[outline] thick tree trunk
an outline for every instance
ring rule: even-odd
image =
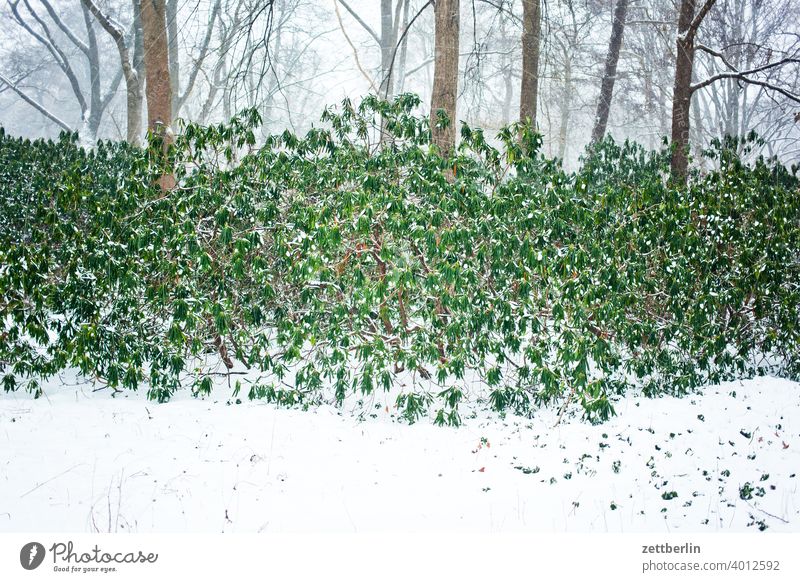
[[[162,139],[164,149],[162,155],[166,156],[167,149],[172,141],[172,97],[170,77],[166,13],[166,0],[141,0],[141,8],[144,37],[144,62],[146,77],[146,86],[148,130]],[[166,171],[159,179],[159,185],[164,192],[175,187],[175,177]]]
[[[690,29],[695,11],[695,0],[682,0],[678,26],[676,71],[673,92],[672,125],[672,139],[673,149],[671,167],[671,172],[674,179],[685,182],[688,172],[688,153],[690,134],[690,111],[691,87],[694,53],[694,35]]]
[[[171,92],[171,110],[173,116],[178,114],[180,91],[180,72],[178,38],[178,0],[166,0],[166,15],[168,39],[168,52]]]
[[[141,7],[142,20],[144,35],[144,62],[146,74],[146,89],[148,130],[159,133],[172,125],[172,104],[166,23],[166,0],[142,0]]]
[[[592,135],[592,143],[596,143],[603,139],[606,131],[616,76],[617,67],[623,38],[628,4],[628,0],[617,0],[613,19],[612,30],[602,83],[596,116],[595,124]]]
[[[692,93],[692,79],[696,32],[703,20],[714,4],[716,0],[706,0],[696,15],[696,0],[682,0],[680,9],[678,26],[676,70],[673,93],[672,128],[672,145],[673,149],[671,165],[671,172],[673,180],[685,183],[688,175],[688,161],[690,133],[690,105]]]
[[[520,121],[524,123],[529,122],[535,126],[536,122],[538,94],[540,45],[541,29],[541,0],[523,0],[522,64],[522,73],[520,99]]]
[[[437,0],[435,8],[435,49],[434,72],[431,107],[431,121],[432,141],[443,155],[448,155],[455,148],[456,130],[456,102],[458,79],[459,51],[459,21],[460,11],[459,0]],[[445,128],[437,122],[439,111],[443,111],[450,121]]]

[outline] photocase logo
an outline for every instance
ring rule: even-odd
[[[37,542],[29,542],[23,546],[20,552],[20,562],[23,568],[27,570],[33,570],[41,565],[45,557],[46,552],[44,546]]]

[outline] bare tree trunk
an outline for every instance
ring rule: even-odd
[[[755,2],[752,6],[752,12],[750,16],[751,29],[749,42],[752,43],[746,50],[744,57],[745,63],[745,68],[749,70],[753,65],[756,52],[756,43],[759,36],[759,22],[760,10],[762,6],[762,2]],[[745,135],[750,124],[750,118],[756,107],[751,107],[748,101],[747,91],[742,91],[742,103],[740,120],[741,124],[739,131],[739,135]],[[762,87],[751,105],[755,106],[759,96],[764,93],[764,88]]]
[[[649,64],[643,64],[642,66],[645,71],[644,76],[644,89],[645,111],[647,118],[652,120],[656,118],[655,95],[653,79],[653,73],[652,69]],[[648,145],[649,149],[654,149],[657,142],[657,137],[654,130],[648,133]]]
[[[276,100],[276,95],[280,89],[280,80],[273,68],[273,74],[269,76],[268,89],[267,93],[268,97],[265,103],[267,110],[271,113],[267,117],[270,121],[272,119],[271,114],[275,106]],[[283,27],[278,26],[273,33],[274,39],[274,46],[271,52],[271,57],[276,62],[281,62],[282,55],[281,54],[283,44]],[[280,21],[282,18],[282,13],[275,17]],[[284,9],[284,4],[279,4],[280,9]],[[263,128],[266,129],[266,123]]]
[[[121,66],[126,85],[127,113],[127,129],[126,136],[128,142],[135,145],[139,143],[141,133],[142,103],[143,98],[142,94],[141,77],[136,67],[137,59],[137,51],[135,47],[132,59],[122,28],[100,10],[93,0],[82,0],[83,5],[93,15],[104,30],[111,36],[115,43],[119,54]],[[135,33],[134,46],[138,47],[140,32],[138,25],[139,17],[139,5],[137,0],[133,0],[134,14],[134,29]]]
[[[733,47],[734,53],[733,64],[738,70],[742,70],[743,58],[744,57],[742,49],[746,43],[743,27],[745,16],[745,7],[744,2],[740,1],[735,3],[734,20],[734,30]],[[740,113],[739,107],[740,103],[740,92],[741,87],[737,80],[733,80],[729,88],[729,100],[730,106],[728,110],[729,119],[730,119],[728,133],[733,136],[739,135]],[[741,92],[746,95],[745,90]]]
[[[732,79],[728,79],[727,87],[726,120],[726,128],[725,132],[727,135],[734,136],[738,135],[739,123],[739,81]]]
[[[392,62],[394,45],[393,24],[393,4],[392,0],[381,0],[381,34],[380,39],[381,61],[381,70],[380,97],[384,99],[388,99],[392,97],[393,87]]]
[[[628,2],[628,0],[617,0],[612,27],[612,31],[598,105],[595,124],[592,135],[592,143],[596,143],[603,139],[606,131],[615,81],[618,61],[623,39]]]
[[[144,37],[144,60],[146,75],[146,88],[148,123],[148,129],[156,133],[170,127],[172,121],[170,72],[168,54],[168,46],[166,26],[166,0],[141,0],[141,8]]]
[[[398,92],[402,92],[404,88],[406,71],[407,60],[408,34],[405,34],[402,39],[402,43],[400,49],[397,80],[397,88]],[[409,12],[411,0],[405,0],[403,8],[403,15],[402,26],[399,30],[401,35],[408,28],[409,22]]]
[[[544,115],[546,122],[546,130],[542,133],[547,136],[552,136],[554,124],[552,107],[548,103],[548,99],[543,100],[541,109]],[[553,157],[555,140],[550,137],[544,141],[547,148],[547,154],[549,157]]]
[[[524,123],[529,122],[535,126],[536,122],[538,94],[540,45],[541,29],[541,0],[523,0],[522,64],[522,73],[520,97],[520,121]]]
[[[459,0],[437,0],[435,7],[435,47],[434,74],[431,107],[431,121],[432,143],[437,146],[443,155],[449,155],[455,146],[456,132],[456,102],[458,81],[460,6]],[[445,128],[438,121],[439,111],[443,111],[450,120]]]
[[[670,95],[663,77],[660,79],[657,78],[656,104],[658,108],[660,127],[660,137],[667,137],[670,133],[670,119],[668,102]],[[665,43],[664,50],[659,63],[655,64],[662,66],[672,60],[672,53]]]
[[[561,105],[561,117],[559,135],[559,143],[558,156],[563,159],[565,157],[569,122],[571,113],[572,83],[572,79],[571,62],[572,56],[567,49],[564,49],[564,93]]]
[[[379,98],[386,100],[390,100],[393,95],[394,78],[392,73],[395,41],[395,28],[393,20],[393,4],[392,0],[381,0],[381,34],[380,39],[381,63],[381,78],[379,88]],[[381,115],[380,141],[383,145],[389,140],[389,136],[386,130],[386,119]]]
[[[502,115],[502,124],[507,125],[511,122],[511,106],[513,95],[512,70],[510,62],[503,63],[503,74],[505,94],[504,97]]]
[[[81,4],[83,12],[85,25],[87,30],[88,48],[88,55],[90,74],[90,103],[88,119],[88,129],[90,134],[89,139],[93,142],[96,140],[102,115],[101,95],[100,94],[100,67],[98,47],[96,37],[90,12],[85,4]]]
[[[172,100],[170,76],[166,14],[166,0],[141,0],[141,8],[144,37],[144,62],[146,77],[146,87],[148,122],[148,130],[163,140],[164,149],[161,155],[166,156],[167,149],[172,141]],[[166,171],[159,179],[159,185],[164,192],[175,187],[175,177]]]
[[[232,116],[232,99],[230,86],[225,85],[222,89],[222,97],[223,119],[226,121],[230,120]],[[228,63],[226,61],[222,70],[222,79],[228,79],[229,69],[233,69],[233,67],[228,68]]]
[[[499,25],[499,34],[504,43],[497,48],[501,51],[500,68],[502,75],[504,90],[504,94],[502,102],[501,123],[504,126],[510,124],[511,114],[511,108],[513,96],[513,91],[512,64],[509,54],[508,37],[505,17],[501,18]]]
[[[178,0],[166,0],[166,15],[168,39],[168,51],[171,93],[171,107],[172,115],[176,115],[178,111],[180,95],[180,69],[178,39],[178,25],[177,21],[178,11]]]
[[[703,147],[702,118],[700,107],[699,99],[694,99],[691,103],[692,114],[694,118],[693,125],[691,129],[693,137],[692,139],[693,145],[697,150]]]
[[[234,42],[234,35],[241,23],[239,12],[235,12],[231,24],[227,25],[224,17],[220,15],[219,22],[219,47],[216,51],[218,56],[210,83],[210,89],[202,106],[199,121],[202,123],[208,123],[212,111],[215,107],[217,96],[221,89],[223,94],[223,104],[227,103],[224,97],[227,92],[224,88],[225,84],[225,80],[228,76],[228,57],[231,47]]]
[[[133,23],[135,34],[133,57],[133,66],[140,78],[144,80],[144,33],[141,9],[142,0],[131,0],[133,5]]]
[[[681,0],[678,25],[676,71],[673,92],[672,127],[672,145],[673,149],[671,165],[672,178],[676,181],[685,183],[688,175],[688,154],[690,135],[690,104],[692,92],[691,88],[695,47],[694,42],[697,29],[705,16],[713,5],[715,0],[706,0],[699,13],[695,15],[695,0]]]
[[[134,41],[132,60],[129,72],[126,76],[127,122],[128,126],[127,133],[129,143],[139,144],[142,133],[144,102],[144,33],[141,12],[141,0],[132,0],[133,7]]]
[[[673,151],[671,165],[671,173],[674,178],[685,182],[688,172],[688,149],[690,134],[690,111],[691,87],[694,53],[694,35],[689,33],[695,10],[695,0],[682,0],[679,17],[678,29],[676,69],[673,93],[672,126],[672,135]]]

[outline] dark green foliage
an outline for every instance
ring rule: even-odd
[[[736,144],[720,144],[715,152],[720,168],[677,189],[667,185],[668,153],[647,153],[636,144],[597,143],[579,172],[570,175],[539,154],[540,137],[525,126],[511,126],[499,134],[500,150],[489,145],[481,131],[463,125],[459,150],[447,161],[430,152],[427,119],[412,115],[418,98],[406,94],[390,104],[369,97],[357,109],[348,102],[322,115],[326,127],[299,137],[287,131],[255,147],[256,112],[248,112],[223,126],[185,126],[170,153],[168,167],[145,150],[105,142],[86,153],[71,135],[54,142],[28,142],[0,134],[0,366],[6,391],[24,385],[36,392],[35,380],[71,366],[114,387],[134,389],[145,382],[152,398],[164,401],[189,378],[197,395],[213,388],[203,357],[215,353],[216,366],[236,365],[261,374],[247,394],[286,405],[306,405],[394,388],[404,376],[397,403],[403,417],[414,422],[436,405],[436,423],[458,425],[458,404],[474,395],[478,379],[492,408],[527,413],[536,405],[567,399],[581,404],[589,420],[602,420],[613,414],[612,397],[638,384],[649,394],[682,393],[704,383],[771,372],[796,379],[800,373],[800,208],[797,176],[773,161],[741,162]],[[179,187],[164,194],[156,184],[163,170],[174,174]],[[392,138],[379,145],[374,138],[381,119]]]

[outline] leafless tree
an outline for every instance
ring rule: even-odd
[[[575,110],[584,109],[594,103],[594,99],[588,100],[589,90],[576,91],[580,84],[585,88],[591,86],[592,90],[596,90],[596,82],[594,78],[589,77],[587,53],[594,24],[596,18],[591,6],[584,5],[577,0],[563,0],[555,11],[552,6],[548,21],[550,49],[545,60],[548,72],[550,102],[546,117],[546,137],[550,144],[555,146],[555,154],[562,159],[567,156],[568,145],[575,141],[569,138]],[[554,121],[551,117],[554,104],[559,116]]]
[[[536,123],[539,78],[539,66],[541,35],[541,0],[523,0],[522,69],[520,99],[520,121],[525,122]]]
[[[48,0],[6,0],[13,21],[44,53],[66,81],[79,111],[79,124],[66,121],[63,115],[29,94],[18,82],[29,75],[24,70],[16,78],[0,73],[0,81],[34,109],[64,130],[80,130],[85,140],[92,141],[96,139],[104,114],[108,108],[122,79],[122,72],[119,68],[110,70],[103,66],[102,47],[95,32],[93,19],[84,5],[79,20],[74,12],[59,10]]]
[[[763,78],[763,74],[784,66],[800,64],[800,52],[795,51],[759,65],[752,65],[748,68],[744,69],[727,59],[725,54],[719,50],[697,42],[697,35],[701,25],[715,4],[715,0],[706,0],[697,11],[695,0],[682,0],[678,24],[677,49],[677,56],[673,100],[672,135],[673,150],[671,172],[674,180],[685,181],[688,173],[688,154],[690,135],[690,104],[693,93],[719,81],[730,80],[760,86],[800,104],[800,96],[790,90]],[[719,60],[725,65],[726,70],[694,83],[693,78],[694,56],[697,49]]]
[[[592,135],[592,142],[599,142],[605,134],[608,120],[616,77],[617,68],[624,32],[628,4],[628,0],[617,0],[613,18],[611,38],[601,87],[595,123]]]
[[[786,22],[800,22],[800,5],[790,0],[719,0],[703,23],[703,37],[698,49],[695,80],[701,75],[709,79],[720,73],[751,70],[759,65],[797,55],[800,48],[800,38],[787,34]],[[794,100],[764,85],[754,85],[732,77],[708,84],[693,95],[693,143],[698,146],[711,139],[722,138],[726,135],[744,135],[754,128],[766,141],[765,148],[770,155],[780,153],[789,159],[787,147],[799,138],[792,114],[797,106]],[[800,68],[788,63],[759,72],[758,78],[776,87],[791,91],[800,86],[797,81]],[[716,47],[706,52],[706,47]]]
[[[119,57],[121,69],[126,85],[127,123],[126,136],[128,143],[135,144],[139,143],[142,131],[142,127],[144,54],[144,43],[141,19],[140,0],[132,0],[133,16],[133,38],[126,37],[123,28],[110,16],[103,12],[93,0],[81,0],[84,9],[87,13],[91,13],[100,25],[114,41]]]

